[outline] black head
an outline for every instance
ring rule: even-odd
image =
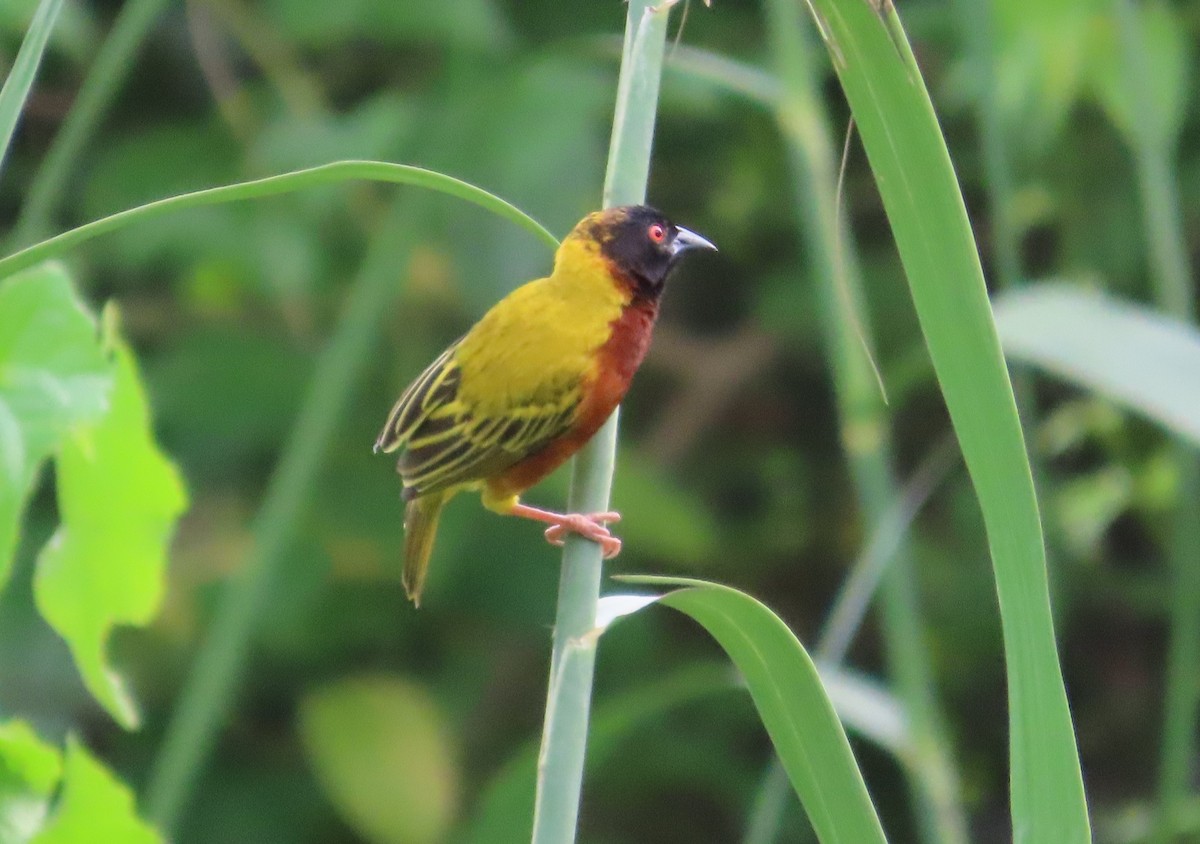
[[[637,294],[653,298],[658,297],[671,270],[683,254],[694,249],[717,249],[709,240],[670,222],[661,212],[647,205],[616,207],[592,214],[579,224],[577,232],[599,244],[601,254],[611,262],[614,270],[632,283]]]

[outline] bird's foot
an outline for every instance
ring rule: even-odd
[[[563,546],[566,533],[576,533],[601,545],[604,559],[610,559],[618,554],[622,547],[622,541],[611,533],[606,525],[610,522],[617,522],[622,517],[616,511],[588,514],[562,514],[562,520],[546,529],[544,534],[547,541],[556,546]]]
[[[601,546],[604,558],[609,559],[617,555],[621,549],[623,543],[608,530],[607,523],[619,521],[621,517],[619,513],[611,511],[588,514],[574,513],[557,513],[521,504],[517,504],[512,510],[510,514],[549,523],[550,527],[544,533],[547,541],[556,546],[563,546],[567,533],[575,533],[597,543]]]

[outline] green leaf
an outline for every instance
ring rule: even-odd
[[[60,265],[44,265],[21,274],[0,285],[0,587],[5,583],[15,546],[20,515],[39,466],[72,427],[96,418],[104,411],[112,381],[109,366],[97,343],[95,323],[75,295],[66,272]]]
[[[1042,527],[1014,396],[1001,352],[972,231],[941,130],[905,34],[891,4],[813,0],[811,5],[849,102],[875,177],[905,270],[921,327],[981,509],[992,557],[1004,637],[1010,711],[1011,809],[1015,840],[1069,844],[1090,841],[1091,836],[1076,743],[1059,663],[1050,605]]]
[[[301,704],[299,728],[303,742],[318,779],[338,811],[357,832],[373,844],[421,844],[443,840],[456,811],[459,789],[456,749],[451,744],[442,714],[424,687],[396,676],[376,675],[344,679],[308,695]]]
[[[1103,293],[1059,284],[1041,284],[1003,295],[995,303],[996,322],[1008,358],[1032,365],[1108,398],[1200,446],[1200,333],[1192,326]]]
[[[662,597],[659,602],[689,615],[709,631],[741,671],[765,727],[820,840],[826,843],[865,844],[886,840],[843,729],[811,658],[790,630],[770,609],[751,597],[732,588],[693,579],[646,576],[621,577],[628,582],[685,587]]]
[[[130,729],[138,723],[137,710],[118,676],[107,666],[105,651],[108,634],[115,624],[145,625],[153,618],[161,601],[167,550],[177,517],[186,509],[186,493],[176,469],[154,443],[146,400],[132,352],[113,336],[116,377],[110,411],[96,424],[77,429],[63,445],[57,458],[58,498],[62,524],[40,554],[34,587],[39,611],[68,644],[89,691],[123,725]]]
[[[42,827],[47,813],[50,797],[62,774],[62,757],[57,749],[41,740],[24,721],[11,721],[0,724],[0,840],[6,844],[24,844]]]
[[[33,844],[94,844],[99,841],[115,844],[157,844],[162,840],[155,829],[137,817],[133,795],[130,789],[118,780],[75,739],[70,738],[67,747],[63,792],[53,819],[45,829],[33,839]]]

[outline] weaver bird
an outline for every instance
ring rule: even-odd
[[[599,543],[606,558],[616,555],[622,543],[605,526],[620,519],[619,513],[556,513],[520,503],[519,496],[576,453],[599,429],[622,400],[648,348],[666,278],[684,252],[716,248],[709,240],[673,224],[654,208],[628,205],[593,213],[584,218],[559,245],[550,276],[520,286],[491,308],[465,335],[443,352],[404,392],[393,407],[373,449],[378,453],[403,449],[397,464],[406,503],[403,581],[408,597],[418,606],[441,509],[459,490],[479,490],[485,508],[550,524],[545,538],[559,546],[569,531]]]

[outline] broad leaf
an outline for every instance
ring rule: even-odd
[[[132,791],[91,755],[79,741],[73,738],[68,741],[62,793],[54,816],[47,827],[33,839],[33,844],[95,844],[100,841],[123,844],[159,844],[161,839],[156,830],[137,816]]]
[[[119,678],[107,665],[105,653],[109,631],[117,624],[145,625],[154,617],[162,597],[166,554],[176,520],[186,507],[186,494],[176,469],[155,445],[146,400],[131,351],[114,338],[115,383],[110,411],[98,423],[77,429],[64,443],[57,458],[57,490],[62,523],[39,557],[34,593],[41,613],[68,643],[88,689],[115,718],[129,729],[137,724],[137,710]]]
[[[0,285],[0,587],[5,582],[15,546],[19,521],[29,489],[40,465],[71,427],[96,419],[105,410],[112,381],[110,367],[99,347],[94,321],[77,298],[62,266],[50,263],[22,272]]]

